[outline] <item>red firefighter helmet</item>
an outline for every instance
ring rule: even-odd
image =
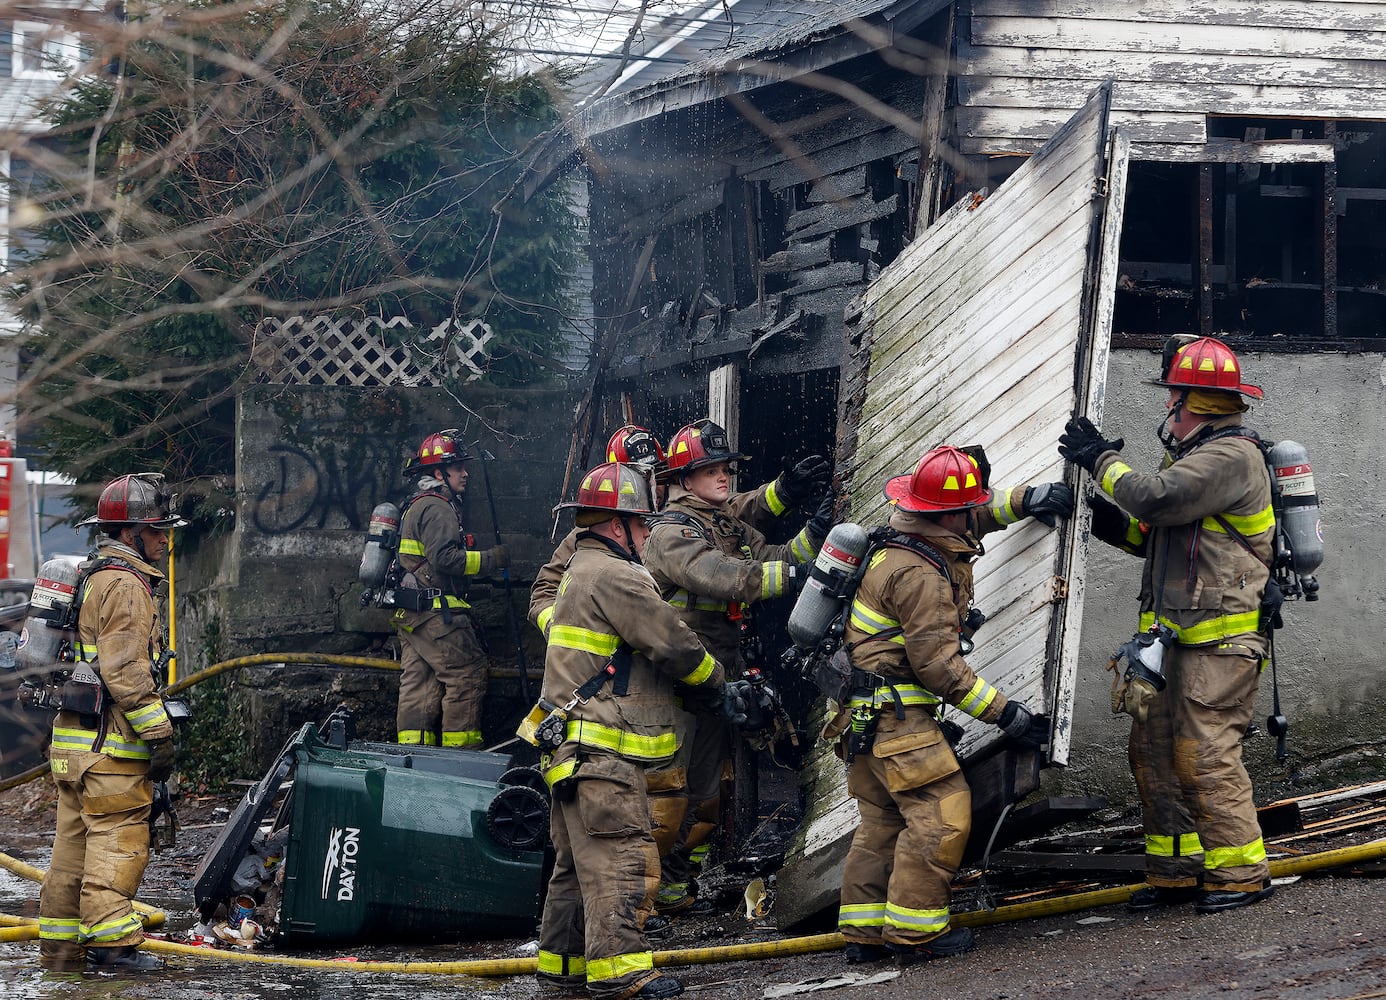
[[[614,516],[628,515],[641,516],[653,514],[655,510],[648,470],[640,465],[631,463],[607,462],[595,467],[585,475],[579,486],[575,500],[561,503],[554,508],[555,512],[566,509],[585,511],[607,512]]]
[[[1169,357],[1163,378],[1151,380],[1151,384],[1177,389],[1198,389],[1233,392],[1258,400],[1263,398],[1263,391],[1259,386],[1243,383],[1239,361],[1234,352],[1223,342],[1211,337],[1200,337],[1177,345],[1177,349]]]
[[[617,462],[643,465],[655,470],[664,465],[665,459],[664,449],[651,431],[638,425],[629,424],[620,428],[612,434],[607,444],[606,458],[608,462]]]
[[[99,497],[96,514],[80,523],[84,525],[99,525],[105,527],[118,527],[128,525],[146,525],[160,529],[184,527],[189,523],[176,513],[176,497],[164,491],[164,477],[160,474],[135,474],[118,477],[105,487]]]
[[[666,452],[666,467],[660,477],[666,479],[710,465],[746,460],[749,456],[731,451],[727,432],[719,425],[708,419],[702,419],[680,428],[673,437]]]
[[[949,445],[933,449],[922,456],[913,472],[891,478],[886,483],[883,490],[885,496],[901,509],[909,511],[939,513],[961,511],[985,505],[991,500],[991,491],[984,483],[983,473],[976,460],[964,451]]]
[[[417,453],[406,465],[404,471],[407,475],[427,469],[439,469],[470,460],[472,456],[467,452],[463,443],[455,436],[458,432],[454,429],[446,429],[429,435],[420,445]]]

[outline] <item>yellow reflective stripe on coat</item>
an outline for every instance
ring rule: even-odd
[[[785,590],[787,564],[781,560],[763,562],[762,568],[761,599],[781,596]]]
[[[150,729],[170,721],[162,701],[123,714],[136,733],[141,735]]]
[[[548,638],[549,627],[553,614],[553,606],[551,605],[540,611],[536,617],[536,624],[538,628],[545,637]]]
[[[481,573],[482,567],[482,555],[480,551],[470,550],[466,553],[464,565],[464,575],[477,575]]]
[[[689,686],[698,686],[705,682],[712,674],[716,665],[715,661],[710,653],[705,653],[703,659],[695,669],[678,680],[682,683]]]
[[[691,594],[686,589],[678,588],[665,600],[669,605],[678,610],[692,610],[719,613],[728,612],[729,602],[701,598]]]
[[[600,959],[590,960],[587,965],[587,977],[589,982],[615,979],[636,972],[653,970],[652,952],[644,951]]]
[[[1219,516],[1241,534],[1248,537],[1260,534],[1273,528],[1275,523],[1274,510],[1269,504],[1264,510],[1251,515],[1236,515],[1224,513]],[[1202,521],[1202,528],[1227,535],[1223,525],[1215,517],[1205,517]]]
[[[78,918],[60,918],[39,916],[39,936],[40,940],[76,941],[80,940],[80,926]]]
[[[935,706],[941,703],[942,699],[920,685],[911,683],[902,683],[889,687],[879,687],[869,696],[852,696],[849,701],[849,707],[861,707],[868,706],[876,708],[895,703],[895,692],[899,693],[899,703],[904,706]]]
[[[993,702],[997,694],[997,690],[983,679],[979,677],[967,694],[956,707],[975,718],[980,718]]]
[[[80,938],[87,943],[101,943],[114,941],[127,936],[143,929],[143,923],[138,915],[132,912],[123,917],[91,926],[80,925]]]
[[[405,537],[400,539],[399,548],[399,553],[405,555],[417,556],[421,558],[426,556],[425,550],[421,541],[417,539]]]
[[[148,745],[142,740],[137,740],[133,743],[121,741],[108,733],[102,743],[99,751],[94,751],[96,736],[91,731],[66,729],[54,727],[52,739],[52,748],[56,750],[92,752],[98,752],[116,758],[136,760],[148,760],[150,756]]]
[[[1017,510],[1013,503],[1023,499],[1024,489],[1007,489],[1003,490],[995,489],[993,493],[992,499],[988,504],[997,522],[1002,525],[1010,525],[1022,519],[1025,515]]]
[[[546,784],[551,788],[558,783],[571,777],[576,769],[579,762],[576,758],[571,758],[559,764],[542,771]]]
[[[784,514],[789,508],[780,496],[778,490],[779,482],[777,478],[767,488],[765,494],[765,501],[767,506],[773,515],[778,517]]]
[[[576,626],[564,625],[554,625],[549,632],[549,646],[571,649],[606,657],[613,656],[622,641],[619,635],[604,633]]]
[[[1118,460],[1112,463],[1103,474],[1100,486],[1104,493],[1114,497],[1114,489],[1119,480],[1127,474],[1133,472],[1132,467]]]
[[[1197,832],[1182,834],[1177,837],[1170,835],[1145,835],[1145,854],[1157,857],[1187,857],[1200,854],[1204,852]]]
[[[886,903],[881,901],[876,903],[844,904],[839,907],[838,927],[879,927],[885,925],[886,913]]]
[[[950,919],[950,910],[946,907],[939,909],[914,909],[900,906],[888,901],[885,908],[885,925],[927,933],[940,933],[947,929]]]
[[[1260,627],[1260,610],[1220,616],[1183,628],[1162,615],[1159,620],[1174,631],[1181,645],[1197,646],[1217,641],[1229,637],[1257,632]],[[1149,631],[1155,621],[1153,612],[1143,612],[1140,617],[1140,631]]]
[[[473,746],[479,746],[482,742],[482,733],[478,730],[469,730],[467,731],[445,731],[441,733],[441,746],[452,748],[463,748]]]
[[[806,563],[811,561],[817,556],[818,546],[806,525],[794,538],[790,544],[790,551],[796,563]]]
[[[678,750],[678,738],[672,730],[653,736],[638,734],[586,720],[568,721],[565,731],[565,739],[569,742],[610,751],[626,758],[648,761],[660,761],[673,756]]]
[[[586,958],[582,955],[562,955],[541,950],[538,954],[537,965],[537,972],[546,974],[560,976],[586,974]]]
[[[1204,868],[1208,870],[1257,865],[1267,858],[1262,838],[1258,838],[1254,841],[1241,847],[1223,847],[1206,849],[1204,853]]]
[[[95,645],[89,645],[78,641],[75,645],[74,649],[76,657],[80,662],[91,662],[95,660],[97,656],[97,649]]]
[[[471,606],[462,599],[453,595],[444,595],[433,599],[432,606],[435,610],[439,610],[445,607],[452,609],[467,609]]]
[[[850,620],[853,627],[871,637],[888,630],[899,628],[900,622],[870,607],[859,598],[855,598],[852,603]],[[902,634],[890,637],[888,641],[904,646],[906,642]]]

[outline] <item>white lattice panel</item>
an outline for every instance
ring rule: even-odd
[[[283,384],[337,385],[363,387],[385,385],[432,386],[447,381],[473,381],[484,374],[478,362],[494,333],[484,321],[447,319],[411,344],[388,344],[384,332],[393,328],[414,329],[407,317],[362,317],[338,318],[323,316],[267,317],[258,325],[252,356],[268,382]]]

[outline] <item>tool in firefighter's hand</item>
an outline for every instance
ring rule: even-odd
[[[1071,516],[1074,508],[1074,493],[1067,484],[1060,482],[1052,482],[1026,487],[1022,496],[1021,505],[1023,513],[1051,528],[1056,527],[1060,518],[1066,519]]]
[[[978,608],[973,607],[969,609],[961,624],[959,631],[959,649],[961,654],[965,656],[969,655],[976,649],[972,638],[987,620],[987,615]]]
[[[1092,421],[1084,415],[1068,420],[1058,446],[1059,453],[1064,457],[1091,474],[1094,470],[1098,458],[1105,452],[1114,450],[1119,451],[1124,447],[1124,438],[1106,439]]]
[[[502,565],[500,570],[511,637],[515,647],[519,672],[521,698],[527,702],[531,697],[526,658],[512,597],[510,576],[508,566]],[[489,476],[488,462],[496,461],[495,456],[477,442],[473,446],[481,463],[484,485],[495,536],[495,545],[504,553],[495,500]]]
[[[1163,671],[1163,657],[1166,650],[1175,643],[1176,635],[1168,625],[1160,624],[1148,631],[1137,635],[1121,646],[1106,667],[1114,672],[1112,699],[1112,713],[1124,713],[1143,723],[1147,719],[1149,702],[1167,686]],[[1123,673],[1120,668],[1123,659],[1127,665]]]
[[[768,749],[778,740],[787,739],[794,748],[799,746],[798,732],[793,720],[785,709],[776,689],[764,672],[759,667],[749,667],[744,672],[744,682],[749,684],[750,695],[746,707],[747,720],[741,724],[741,728],[749,743],[757,749]]]
[[[179,821],[167,784],[163,781],[156,781],[153,786],[153,797],[148,822],[150,847],[155,848],[168,848],[176,846]]]
[[[1049,718],[1041,713],[1033,713],[1023,704],[1017,701],[1009,701],[997,719],[997,724],[1008,737],[1024,748],[1040,751],[1049,742]]]

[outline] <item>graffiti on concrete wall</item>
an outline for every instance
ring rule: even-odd
[[[250,521],[258,531],[274,536],[302,529],[344,528],[363,531],[371,509],[397,483],[400,458],[398,448],[363,435],[350,440],[345,446],[325,446],[313,452],[293,443],[274,443],[267,448],[271,473],[254,487]]]

